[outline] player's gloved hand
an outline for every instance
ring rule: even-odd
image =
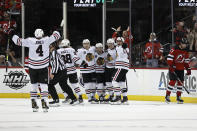
[[[127,43],[123,43],[122,48],[125,49],[127,48]]]
[[[191,75],[191,69],[187,69],[187,71],[186,75]]]
[[[170,65],[169,70],[171,73],[174,73],[175,69],[171,66]]]
[[[82,61],[81,66],[82,67],[87,68],[88,66],[88,64],[84,61]]]

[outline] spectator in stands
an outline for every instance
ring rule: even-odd
[[[176,45],[179,45],[182,38],[185,38],[187,34],[187,32],[184,28],[184,22],[178,22],[177,21],[176,26],[177,27],[172,30],[174,33],[174,39],[175,37],[174,41]]]
[[[190,50],[194,50],[197,51],[197,23],[195,23],[192,31],[188,33],[187,38],[189,42],[190,46]]]
[[[159,41],[157,41],[156,35],[155,33],[151,33],[150,35],[149,42],[146,43],[145,47],[144,56],[146,60],[146,67],[158,67],[158,61],[161,60],[159,61],[163,60],[163,50],[162,46]]]
[[[131,38],[131,45],[133,42],[133,38],[132,34],[130,39],[129,38],[129,37],[131,33],[129,26],[128,27],[126,31],[125,29],[122,33],[122,35],[120,34],[121,30],[121,26],[119,26],[115,31],[112,36],[112,37],[115,41],[117,37],[123,37],[125,41],[123,42],[126,43],[127,43],[129,49],[130,45],[130,40]]]
[[[0,55],[0,66],[6,66],[6,64],[5,55]],[[8,66],[11,66],[11,64],[8,60]]]
[[[10,31],[15,30],[17,25],[16,26],[16,21],[12,20],[11,21],[9,15],[5,10],[3,17],[4,17],[3,21],[0,21],[0,28],[2,28],[3,32],[8,35],[10,32]]]

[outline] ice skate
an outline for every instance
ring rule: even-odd
[[[78,101],[79,99],[79,104],[83,104],[84,103],[83,100],[82,95],[79,95]]]
[[[92,97],[91,100],[91,104],[99,104],[99,100],[94,97]]]
[[[76,99],[75,99],[71,101],[70,104],[71,105],[73,106],[79,104],[79,101]]]
[[[183,101],[185,100],[181,99],[181,96],[177,96],[177,104],[183,104],[185,102]]]
[[[71,101],[71,99],[67,96],[64,101],[61,102],[64,104],[69,104]]]
[[[49,106],[52,107],[56,107],[60,106],[59,99],[55,99],[57,100],[54,100],[50,102],[49,101]]]
[[[170,97],[171,96],[167,95],[165,97],[165,102],[168,104],[171,102]]]
[[[102,94],[99,98],[100,105],[101,104],[105,104],[105,100],[103,95]]]
[[[32,106],[33,112],[38,112],[39,107],[38,107],[35,99],[32,99],[31,102],[32,102]]]
[[[111,102],[112,105],[120,105],[121,103],[121,96],[116,96],[115,99],[114,98]]]
[[[43,112],[48,112],[49,107],[47,105],[46,101],[42,99],[41,101],[42,105]]]
[[[125,105],[129,105],[128,98],[127,96],[123,96],[123,98],[121,102],[121,104]]]

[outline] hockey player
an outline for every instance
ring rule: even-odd
[[[106,64],[105,73],[105,80],[106,88],[108,91],[110,96],[109,97],[107,100],[108,101],[112,101],[113,96],[114,94],[112,86],[112,77],[113,73],[115,70],[116,53],[115,47],[114,43],[115,45],[114,39],[110,38],[107,41],[107,47],[108,45],[107,54]]]
[[[172,90],[176,83],[177,83],[177,91],[176,93],[177,97],[176,99],[178,104],[182,104],[184,102],[181,98],[182,90],[183,90],[184,74],[184,69],[188,70],[187,71],[186,75],[191,75],[191,69],[189,65],[189,61],[190,61],[188,52],[184,50],[187,46],[187,39],[183,38],[180,43],[181,44],[176,45],[176,47],[171,49],[171,50],[167,57],[167,63],[169,66],[169,76],[170,80],[169,84],[167,88],[165,99],[165,100],[168,104],[170,101],[170,95]],[[182,81],[179,81],[180,80]]]
[[[88,39],[84,39],[82,43],[83,44],[83,48],[79,49],[78,48],[77,55],[80,59],[80,70],[83,80],[86,93],[88,97],[88,101],[92,103],[96,102],[97,104],[98,102],[98,101],[95,97],[96,90],[95,81],[96,83],[95,72],[95,59],[94,61],[95,55],[95,47],[91,47],[90,45],[90,41]]]
[[[126,86],[126,75],[129,69],[130,64],[129,63],[129,49],[127,47],[126,43],[123,43],[124,39],[122,37],[118,37],[117,39],[117,43],[116,50],[117,56],[115,64],[115,70],[113,76],[112,85],[113,83],[114,92],[116,96],[115,99],[112,100],[113,104],[120,104],[121,102],[121,90],[122,92],[123,98],[122,102],[123,104],[127,104],[128,99],[127,96],[127,90],[128,90]]]
[[[54,46],[50,45],[50,60],[51,70],[50,77],[49,88],[49,92],[51,95],[53,99],[53,101],[51,102],[49,102],[49,104],[55,106],[59,106],[59,98],[55,88],[55,86],[58,82],[62,90],[68,94],[72,101],[70,103],[71,105],[75,105],[78,104],[77,100],[71,88],[67,83],[67,77],[68,79],[67,72],[67,68],[65,64],[64,65],[64,60],[61,56],[57,51]]]
[[[38,107],[36,102],[37,96],[37,84],[40,83],[41,91],[41,97],[42,107],[44,112],[47,112],[49,108],[47,104],[48,94],[48,76],[49,56],[49,45],[54,42],[60,38],[60,36],[59,32],[55,31],[53,33],[50,37],[44,37],[44,33],[42,29],[36,29],[34,34],[35,36],[35,38],[30,38],[24,39],[20,38],[16,35],[13,36],[12,39],[15,44],[19,46],[24,46],[29,48],[29,69],[31,84],[32,84],[30,93],[32,104],[33,111],[38,111]]]
[[[104,102],[105,92],[104,84],[105,82],[105,73],[104,75],[105,69],[106,54],[103,50],[103,45],[102,43],[98,43],[95,45],[96,49],[95,55],[95,59],[96,69],[95,67],[96,73],[96,79],[97,95],[98,93],[100,103],[104,103],[105,101]]]
[[[79,103],[83,103],[83,100],[81,90],[78,85],[78,80],[77,73],[76,69],[75,64],[80,59],[76,56],[75,51],[71,46],[70,48],[70,41],[68,39],[64,39],[64,41],[63,39],[59,45],[59,48],[61,48],[57,50],[58,54],[62,55],[61,56],[64,60],[64,62],[67,68],[67,73],[69,81],[71,84],[71,86],[74,90],[78,97],[79,101]],[[67,99],[68,101],[69,95],[68,98],[65,96],[67,102]],[[63,94],[66,95],[67,95],[67,93]]]

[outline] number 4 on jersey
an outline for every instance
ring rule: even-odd
[[[40,56],[42,57],[43,55],[42,45],[39,45],[37,49],[36,48],[36,53]]]

